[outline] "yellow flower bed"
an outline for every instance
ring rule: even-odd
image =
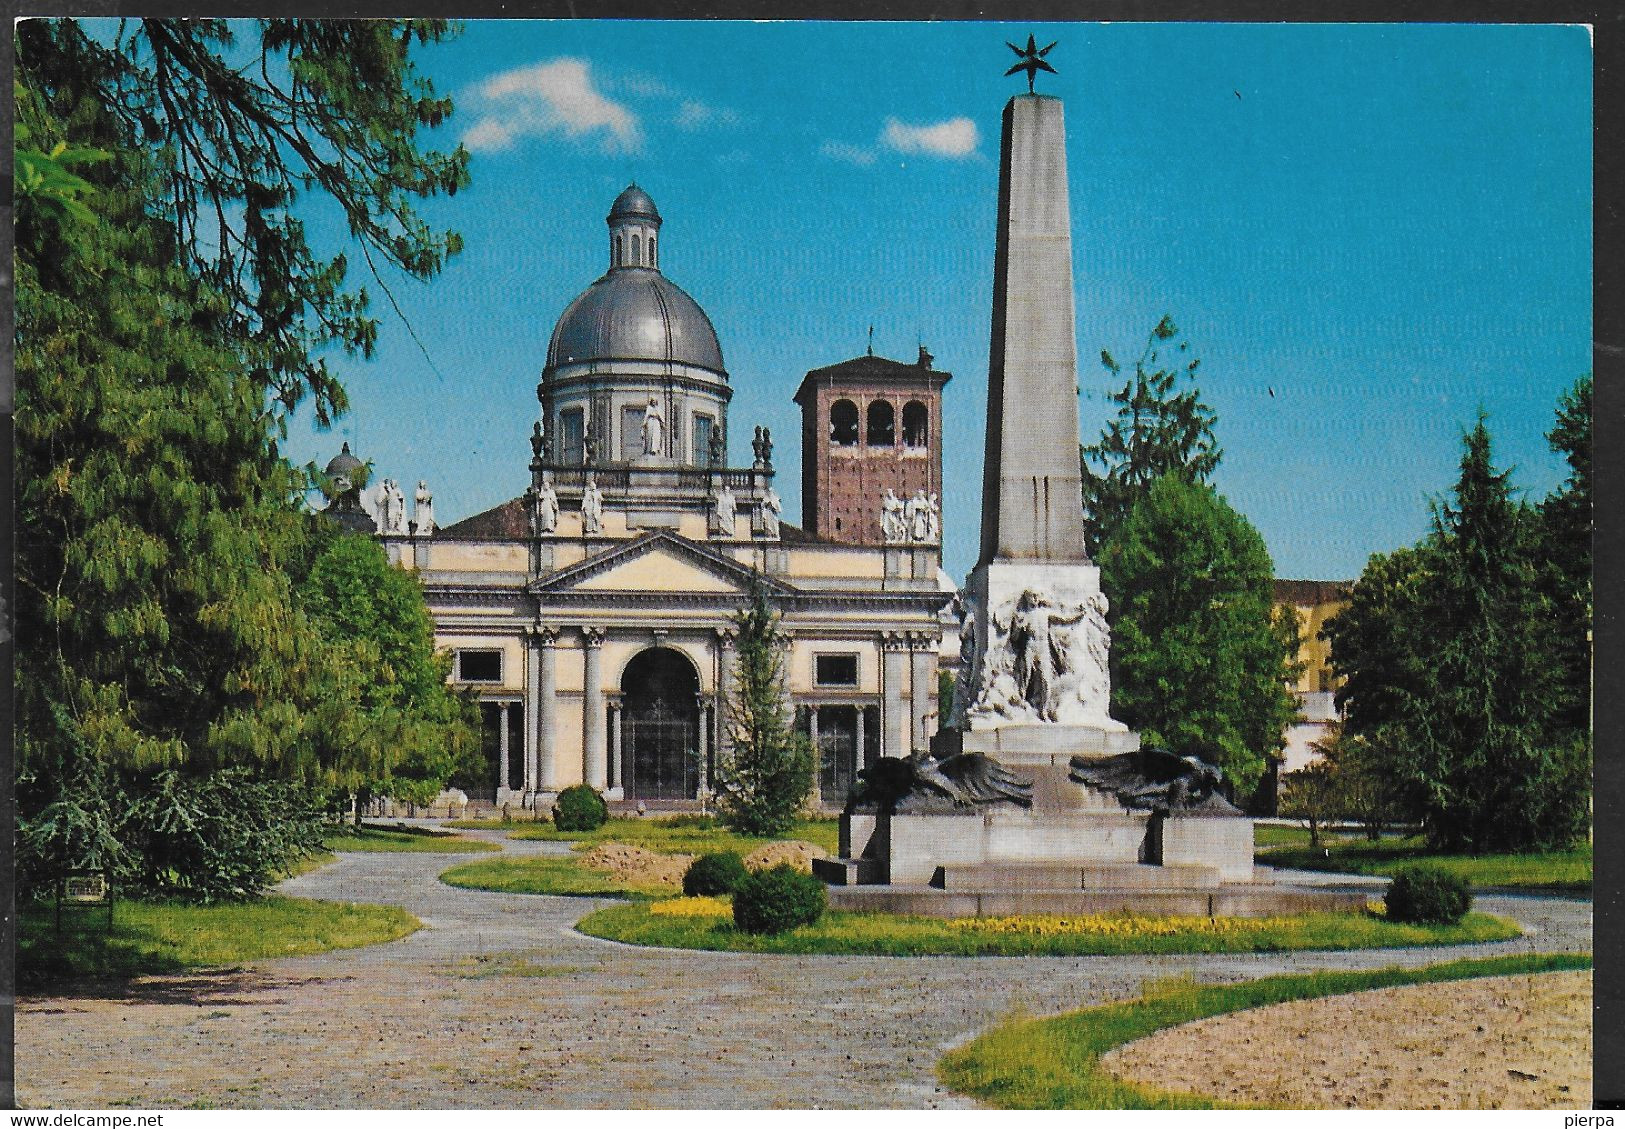
[[[967,918],[951,919],[952,925],[965,931],[998,934],[1019,934],[1045,936],[1076,935],[1123,937],[1152,937],[1194,933],[1225,936],[1292,925],[1290,918],[1262,918],[1258,919],[1223,917],[1213,918],[1192,916],[1140,917],[1124,915],[1092,915],[1074,916],[1034,915],[990,918]]]
[[[668,917],[692,917],[731,916],[732,910],[731,901],[721,897],[685,897],[653,902],[648,907],[650,915]]]

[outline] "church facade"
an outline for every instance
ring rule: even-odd
[[[941,569],[941,394],[950,376],[934,370],[925,349],[913,366],[870,356],[808,372],[796,397],[803,410],[802,457],[810,530],[784,520],[769,432],[754,429],[749,463],[728,466],[731,386],[716,331],[701,307],[659,269],[663,220],[649,195],[632,185],[616,199],[608,216],[608,270],[564,309],[553,332],[541,377],[526,493],[490,510],[444,526],[403,519],[399,487],[382,507],[378,535],[395,563],[420,577],[436,627],[436,645],[454,654],[452,681],[478,694],[486,721],[490,779],[465,790],[475,799],[527,807],[581,781],[617,800],[683,808],[708,795],[718,758],[727,755],[737,616],[754,580],[766,587],[788,641],[784,668],[798,726],[812,737],[819,759],[816,794],[827,807],[842,803],[857,771],[881,755],[901,756],[926,745],[939,724],[938,673],[954,586]]]

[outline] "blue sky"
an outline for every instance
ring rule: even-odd
[[[1454,481],[1461,429],[1487,410],[1499,460],[1537,498],[1563,479],[1564,465],[1544,444],[1559,394],[1591,365],[1591,44],[1584,28],[1518,26],[806,24],[473,21],[459,40],[422,53],[421,66],[459,108],[434,143],[470,145],[474,187],[425,208],[431,223],[463,232],[467,248],[433,284],[391,282],[429,358],[388,310],[375,361],[341,363],[353,411],[327,434],[296,417],[287,453],[325,463],[345,438],[386,477],[429,480],[442,524],[522,493],[537,384],[555,318],[604,268],[604,216],[617,191],[636,179],[663,212],[662,268],[712,316],[734,387],[731,464],[746,462],[753,425],[769,425],[789,516],[799,514],[799,412],[789,399],[805,371],[862,353],[872,323],[876,352],[910,361],[922,339],[947,371],[946,569],[963,577],[977,548],[1001,107],[1025,82],[1005,77],[1009,40],[1060,40],[1039,88],[1066,99],[1083,438],[1094,439],[1108,412],[1099,350],[1132,359],[1159,316],[1171,314],[1192,343],[1225,454],[1216,485],[1264,534],[1281,577],[1352,578],[1370,554],[1413,542],[1427,528],[1427,499]]]

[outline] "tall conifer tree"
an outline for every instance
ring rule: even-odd
[[[1107,424],[1098,443],[1080,448],[1087,544],[1090,550],[1097,553],[1161,476],[1173,475],[1190,484],[1207,483],[1223,456],[1212,431],[1218,418],[1202,400],[1194,381],[1201,360],[1189,356],[1189,346],[1170,316],[1162,317],[1152,331],[1130,377],[1109,397],[1118,412]],[[1121,376],[1121,367],[1108,351],[1101,351],[1102,364],[1115,377]]]
[[[783,637],[778,628],[779,618],[770,605],[765,586],[758,579],[752,586],[749,606],[735,619],[738,630],[733,694],[725,705],[731,749],[717,764],[718,805],[726,824],[743,833],[762,836],[779,835],[789,830],[812,789],[816,758],[806,735],[794,731],[788,693],[785,686]]]
[[[29,533],[17,555],[19,875],[40,880],[62,866],[110,866],[126,879],[207,898],[251,894],[309,840],[307,798],[389,774],[392,753],[367,763],[367,689],[383,677],[378,655],[324,638],[295,591],[323,540],[302,502],[309,480],[277,455],[280,416],[309,393],[319,419],[343,410],[343,392],[320,353],[328,345],[365,354],[377,335],[365,292],[345,289],[345,260],[312,250],[294,206],[302,192],[338,203],[367,259],[428,278],[457,244],[425,227],[409,201],[456,187],[465,178],[464,157],[418,153],[418,127],[436,124],[449,109],[411,69],[409,47],[443,37],[443,24],[259,21],[248,49],[219,21],[137,21],[94,40],[73,20],[32,20],[18,26],[17,400],[17,520]],[[242,50],[259,53],[264,67],[243,67]]]

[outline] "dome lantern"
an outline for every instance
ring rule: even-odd
[[[616,199],[606,219],[610,229],[610,269],[639,268],[658,269],[658,255],[657,236],[662,220],[651,197],[635,184],[630,184]]]
[[[659,364],[666,373],[697,369],[701,379],[727,380],[717,336],[709,318],[693,299],[659,270],[657,236],[663,221],[651,197],[634,183],[617,196],[606,218],[610,233],[610,266],[608,271],[568,306],[556,324],[548,349],[544,381],[562,369],[589,364],[602,374],[604,364]]]

